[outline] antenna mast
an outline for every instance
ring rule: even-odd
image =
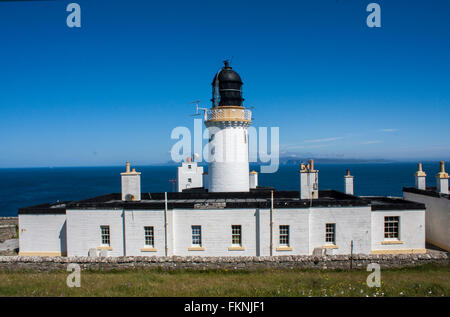
[[[172,184],[172,191],[175,192],[175,187],[176,179],[169,179],[169,182],[173,183]]]
[[[195,104],[196,106],[196,112],[190,116],[198,116],[202,114],[198,111],[203,111],[204,118],[205,122],[207,118],[206,114],[208,110],[209,109],[205,108],[199,107],[200,100],[196,100],[196,101],[191,102],[191,104]]]

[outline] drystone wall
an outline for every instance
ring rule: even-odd
[[[17,234],[16,229],[17,231],[18,218],[16,217],[0,217],[0,242],[3,242],[10,239],[16,238]]]
[[[352,262],[349,255],[315,256],[284,256],[262,257],[181,257],[177,256],[165,257],[49,257],[15,256],[0,256],[0,270],[24,270],[41,271],[66,270],[69,263],[79,264],[82,270],[117,270],[141,268],[149,268],[167,270],[184,269],[207,270],[225,270],[286,269],[302,268],[319,269],[350,269],[350,261],[354,269],[365,269],[369,263],[378,263],[382,268],[387,268],[417,266],[432,263],[444,265],[450,265],[450,258],[449,253],[441,252],[431,252],[424,254],[371,255],[353,255]]]

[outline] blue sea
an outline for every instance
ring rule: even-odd
[[[116,166],[114,167],[81,167],[59,168],[22,168],[0,169],[0,216],[16,216],[18,208],[50,202],[84,199],[105,194],[121,192],[120,173],[124,171],[124,166]],[[314,164],[319,171],[319,188],[343,191],[344,187],[343,177],[347,169],[351,169],[351,174],[355,176],[354,181],[355,195],[377,195],[402,196],[402,187],[414,186],[414,174],[417,169],[416,162],[392,163],[331,164]],[[176,166],[135,166],[137,170],[141,172],[141,192],[156,192],[173,191],[173,186],[168,179],[176,179],[177,171]],[[259,185],[274,187],[278,190],[299,190],[299,184],[298,165],[284,165],[279,168],[278,172],[271,174],[259,174]],[[423,167],[428,176],[427,181],[427,186],[435,186],[435,175],[440,167],[438,162],[424,162]]]

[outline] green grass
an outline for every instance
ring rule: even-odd
[[[381,270],[381,277],[382,284],[380,288],[369,288],[366,284],[367,277],[370,273],[363,270],[322,271],[316,270],[280,270],[234,271],[223,270],[195,271],[190,270],[164,271],[156,269],[146,270],[134,270],[101,272],[97,271],[82,271],[81,276],[81,288],[69,288],[66,284],[66,279],[69,273],[64,271],[46,273],[29,272],[25,271],[17,272],[0,271],[0,296],[177,296],[190,296],[194,297],[211,296],[239,297],[244,296],[254,297],[291,296],[434,296],[450,296],[450,266],[427,265],[420,267],[399,269]]]

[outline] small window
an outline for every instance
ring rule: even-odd
[[[390,217],[385,217],[384,230],[384,237],[387,239],[399,239],[399,217],[397,216],[394,216]]]
[[[325,240],[327,244],[335,244],[335,234],[336,224],[332,223],[333,224],[326,224],[326,240]]]
[[[242,244],[242,238],[241,229],[241,225],[232,225],[232,246],[241,246]]]
[[[279,228],[279,240],[280,246],[289,246],[289,225],[280,225]]]
[[[144,227],[145,239],[145,246],[152,247],[154,247],[154,227],[152,226],[146,226]]]
[[[192,179],[190,178],[188,178],[188,182],[191,183],[192,183]]]
[[[188,165],[188,169],[191,169],[191,165]]]
[[[201,246],[201,226],[195,225],[196,226],[192,226],[192,245],[195,246]]]
[[[105,246],[110,246],[110,226],[108,225],[102,225],[101,228],[101,244]]]

